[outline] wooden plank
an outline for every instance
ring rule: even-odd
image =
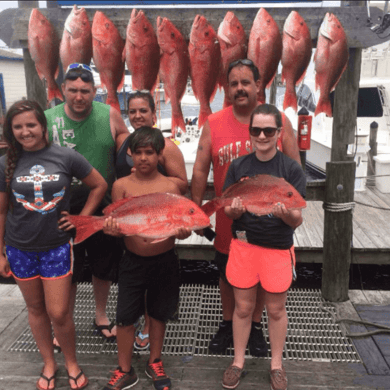
[[[367,23],[367,8],[352,6],[347,8],[335,7],[301,8],[294,8],[304,19],[309,28],[314,48],[316,44],[319,28],[327,11],[333,13],[338,17],[346,32],[350,48],[360,48],[369,47],[390,40],[389,35],[379,37],[372,31]],[[259,7],[249,5],[244,8],[215,8],[211,9],[201,8],[175,8],[143,9],[155,29],[157,16],[170,18],[184,36],[188,39],[193,20],[197,14],[204,15],[209,21],[216,31],[223,19],[227,11],[233,11],[241,22],[248,36]],[[19,47],[26,44],[28,24],[30,12],[26,10],[14,9],[7,9],[0,13],[0,38],[8,45],[12,47]],[[132,9],[111,8],[102,10],[113,22],[118,29],[123,39],[125,39],[127,26]],[[65,21],[70,12],[70,8],[46,9],[39,9],[51,22],[57,31],[59,37],[62,36]],[[278,24],[281,34],[286,19],[291,11],[290,8],[275,8],[266,8]],[[371,17],[373,21],[384,14],[378,7],[370,7]],[[86,10],[91,23],[96,10],[88,8]]]
[[[367,297],[363,294],[362,290],[349,290],[348,294],[349,296],[350,301],[356,306],[356,305],[360,305],[369,304],[368,300],[367,302]]]
[[[386,203],[387,207],[390,207],[390,194],[381,193],[376,187],[370,187],[370,191],[372,191],[374,193]]]
[[[388,301],[379,291],[371,290],[363,290],[363,293],[370,305],[388,305]]]

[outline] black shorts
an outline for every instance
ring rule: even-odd
[[[218,251],[216,251],[215,254],[214,262],[215,262],[218,268],[220,274],[220,278],[226,283],[229,285],[231,285],[230,284],[227,279],[226,274],[226,268],[228,260],[229,255],[227,254],[222,253]]]
[[[147,257],[143,257],[130,252],[126,250],[124,255],[120,261],[119,267],[118,290],[118,299],[116,321],[117,325],[122,326],[128,326],[134,324],[140,316],[145,313],[145,291],[147,311],[150,317],[163,322],[170,320],[177,320],[180,288],[180,269],[179,260],[173,248],[167,252],[155,256]]]
[[[123,247],[122,243],[123,239],[107,235],[100,231],[99,231],[81,243],[73,246],[74,258],[74,264],[72,281],[73,283],[85,281],[85,277],[84,273],[86,268],[86,263],[87,261],[93,276],[103,280],[108,280],[113,282],[117,282],[117,275],[118,263],[123,253]]]

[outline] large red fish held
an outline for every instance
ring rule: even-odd
[[[198,124],[199,129],[201,129],[209,116],[212,112],[210,107],[210,103],[214,98],[217,88],[217,82],[220,74],[221,54],[219,42],[216,34],[213,28],[204,16],[197,15],[194,20],[191,30],[190,37],[189,49],[191,68],[192,87],[195,96],[200,103],[200,110]]]
[[[168,18],[157,17],[157,36],[159,45],[162,53],[160,60],[160,74],[164,84],[166,99],[166,103],[171,102],[172,114],[172,121],[171,128],[173,137],[177,132],[178,127],[185,132],[185,124],[181,108],[181,100],[185,92],[190,67],[189,56],[186,42],[182,35]]]
[[[217,34],[221,50],[221,69],[220,73],[219,84],[224,90],[224,101],[223,108],[230,106],[232,104],[228,96],[228,91],[227,72],[230,63],[236,60],[246,58],[247,44],[247,40],[244,28],[234,13],[230,11],[228,11],[220,25]]]
[[[45,78],[47,83],[48,93],[48,101],[50,102],[55,98],[63,100],[62,94],[55,80],[57,78],[59,71],[59,39],[54,28],[47,18],[37,9],[32,9],[29,22],[28,33],[28,48],[31,56],[34,61],[37,72],[41,80]]]
[[[276,74],[282,53],[282,40],[277,23],[275,21],[269,13],[262,7],[258,12],[252,26],[249,38],[248,47],[248,58],[252,60],[258,68],[260,73],[260,89],[258,95],[258,101],[264,104],[266,100],[265,89],[270,87]]]
[[[159,241],[162,239],[173,236],[178,228],[183,227],[193,230],[198,230],[210,226],[210,221],[208,216],[193,202],[187,198],[179,195],[167,193],[151,193],[143,196],[124,198],[117,201],[107,207],[103,210],[104,216],[99,217],[93,216],[81,216],[69,215],[68,219],[76,228],[76,235],[74,240],[74,244],[80,243],[98,231],[103,229],[105,219],[109,217],[116,218],[121,233],[127,236],[131,236],[135,235]]]
[[[160,60],[160,51],[156,34],[151,24],[142,10],[138,11],[133,8],[127,29],[125,49],[123,52],[123,57],[126,61],[127,66],[132,75],[132,90],[150,90],[152,93],[156,86]]]
[[[107,87],[107,97],[106,104],[110,105],[120,112],[120,106],[116,92],[122,89],[124,81],[124,62],[122,59],[122,55],[124,44],[122,37],[114,24],[103,12],[96,11],[93,21],[92,29],[93,45],[93,60],[99,72],[102,86]]]
[[[221,208],[226,206],[230,206],[234,198],[240,197],[243,205],[248,211],[259,216],[271,213],[274,206],[279,202],[284,204],[288,210],[302,209],[306,207],[306,202],[294,187],[282,178],[275,177],[270,175],[260,174],[238,182],[230,186],[223,192],[221,197],[217,197],[203,205],[201,208],[208,217]]]
[[[92,57],[92,38],[91,27],[85,8],[78,8],[75,4],[72,10],[65,22],[65,26],[60,46],[60,57],[64,73],[70,64],[75,63],[81,63],[89,65]]]
[[[349,55],[347,43],[347,38],[344,30],[340,22],[334,14],[327,13],[321,25],[318,36],[317,47],[314,58],[316,75],[315,78],[316,90],[320,88],[320,97],[315,112],[315,116],[323,111],[328,117],[332,117],[332,110],[329,95],[334,90],[347,66]]]
[[[289,15],[285,22],[283,32],[283,46],[281,62],[283,67],[282,70],[282,82],[286,82],[286,90],[284,98],[283,109],[285,110],[289,107],[291,107],[297,112],[297,98],[295,90],[295,86],[303,81],[307,68],[310,62],[312,51],[312,43],[309,29],[304,20],[297,11],[292,11]]]

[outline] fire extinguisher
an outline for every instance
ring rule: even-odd
[[[298,113],[298,146],[300,150],[309,150],[310,148],[311,133],[312,123],[312,116],[309,115],[309,113],[306,108],[303,107]]]

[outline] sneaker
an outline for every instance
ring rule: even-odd
[[[287,390],[287,377],[286,372],[283,365],[281,369],[270,370],[270,374],[271,390]]]
[[[213,337],[209,344],[209,351],[212,353],[220,354],[225,352],[226,350],[232,342],[233,338],[232,324],[231,322],[225,323],[227,322],[220,322],[219,328],[217,332]]]
[[[131,368],[130,372],[123,372],[119,366],[112,374],[110,381],[106,385],[103,390],[122,390],[129,389],[137,383],[139,379],[133,367]]]
[[[230,365],[224,373],[223,377],[222,386],[227,389],[234,389],[239,385],[241,376],[242,376],[243,369],[233,365]]]
[[[255,357],[266,357],[268,353],[268,347],[267,343],[264,338],[262,327],[258,328],[257,327],[252,325],[252,326],[248,342],[249,351],[252,356]]]
[[[160,359],[155,359],[155,361],[154,362],[150,364],[147,362],[145,373],[149,378],[153,379],[154,383],[154,386],[156,390],[169,390],[171,386],[171,380],[166,374],[164,370],[163,363]]]

